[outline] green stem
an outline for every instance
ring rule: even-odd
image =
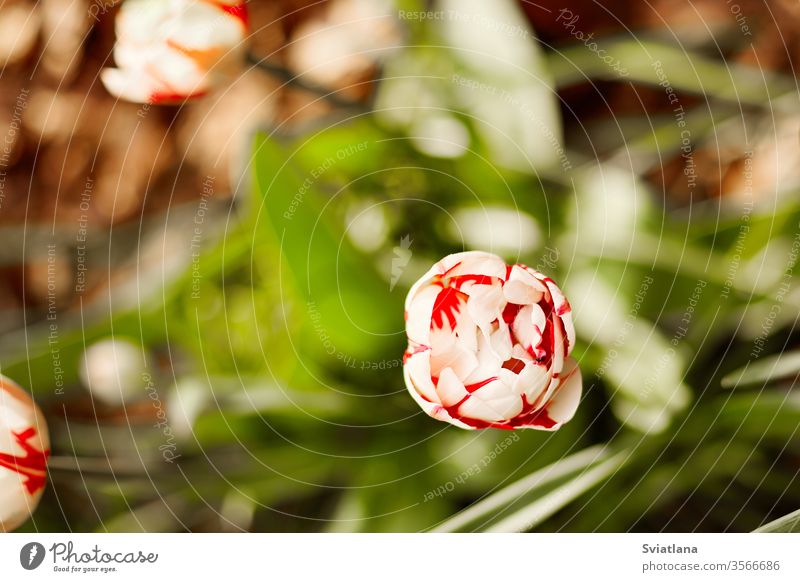
[[[288,69],[281,65],[269,60],[260,58],[248,52],[247,57],[247,62],[286,84],[301,90],[309,92],[319,96],[333,105],[339,107],[361,111],[369,111],[370,109],[363,104],[357,101],[342,97],[330,89],[310,81],[305,80]]]

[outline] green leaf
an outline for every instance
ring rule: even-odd
[[[475,130],[489,152],[489,157],[503,167],[523,172],[542,171],[560,173],[571,166],[564,154],[561,116],[547,61],[539,44],[530,40],[534,35],[524,14],[517,3],[512,0],[496,0],[490,4],[474,0],[444,0],[441,7],[456,18],[443,19],[440,29],[444,41],[461,73],[451,78],[459,106],[471,119]],[[492,22],[494,26],[486,26],[485,22]]]
[[[557,88],[584,82],[589,79],[631,80],[655,85],[666,82],[676,90],[691,92],[741,104],[753,105],[761,107],[771,104],[775,96],[795,90],[794,80],[786,76],[775,74],[757,67],[727,62],[684,50],[676,46],[636,36],[638,38],[621,37],[598,39],[595,43],[610,55],[615,55],[622,66],[621,72],[605,63],[597,54],[580,43],[549,53],[549,67],[555,77]]]
[[[800,532],[800,509],[766,524],[754,530],[754,533],[796,533]]]
[[[285,324],[289,329],[297,318],[307,323],[308,350],[333,364],[338,360],[350,366],[354,360],[371,360],[387,350],[394,336],[402,332],[402,296],[399,290],[392,291],[376,273],[369,258],[354,249],[345,235],[344,219],[337,220],[338,196],[325,198],[316,185],[320,175],[336,165],[337,157],[321,159],[305,176],[293,162],[293,153],[284,149],[266,135],[259,135],[255,147],[255,180],[261,203],[257,213],[255,237],[259,237],[261,229],[270,234],[282,257],[282,264],[275,266],[274,279],[284,290],[288,285],[304,302],[294,314],[283,314]]]
[[[800,371],[800,351],[792,351],[749,362],[743,367],[725,376],[721,381],[722,386],[726,388],[732,388],[745,386],[764,385],[771,382],[796,376]]]
[[[127,510],[112,518],[105,521],[97,528],[98,532],[106,533],[139,532],[165,532],[178,531],[186,528],[191,515],[197,515],[188,500],[178,494],[171,494],[142,504],[136,507],[128,507]]]
[[[620,292],[601,278],[585,270],[577,270],[569,279],[570,296],[575,309],[575,324],[579,336],[588,340],[598,349],[603,349],[602,362],[595,372],[605,378],[613,388],[612,409],[621,422],[643,432],[658,432],[666,429],[672,417],[686,407],[691,399],[691,392],[684,382],[686,364],[684,355],[659,329],[640,317],[625,304]],[[637,294],[643,297],[656,280],[649,276],[642,283]]]
[[[573,478],[559,487],[488,528],[486,532],[499,533],[513,533],[527,531],[535,527],[574,500],[611,476],[624,465],[630,455],[628,451],[622,451],[602,462],[582,471]]]
[[[618,458],[621,453],[613,456],[606,446],[594,446],[564,458],[523,478],[493,494],[452,517],[434,529],[435,532],[453,532],[467,529],[471,525],[482,526],[481,521],[485,522],[522,498],[537,497],[535,504],[545,502],[546,506],[540,504],[537,515],[546,516],[549,510],[556,508],[556,498],[551,496],[562,489],[551,490],[553,485],[573,477],[564,487],[569,487],[570,482],[579,486],[580,491],[566,497],[563,493],[558,494],[558,502],[562,506],[588,488],[584,483],[590,479],[593,484],[600,481],[596,475],[601,474],[607,476],[614,472],[609,470],[611,460],[615,469],[619,464]],[[497,525],[508,528],[515,524],[514,514]]]

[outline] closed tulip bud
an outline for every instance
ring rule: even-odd
[[[406,331],[409,343],[404,359],[404,371],[407,388],[417,403],[432,417],[466,429],[486,428],[555,430],[572,418],[580,400],[582,385],[580,370],[570,355],[575,339],[570,306],[562,292],[550,278],[522,264],[508,265],[498,256],[483,252],[471,251],[450,255],[433,266],[410,290],[406,300]]]
[[[47,469],[46,465],[49,454],[49,438],[46,424],[42,413],[27,393],[6,377],[0,375],[0,532],[12,531],[28,520],[38,504],[45,486]]]
[[[240,0],[125,0],[116,18],[117,43],[114,48],[114,58],[118,68],[104,69],[101,78],[108,91],[116,97],[130,101],[153,104],[173,103],[201,96],[228,79],[232,70],[240,66],[243,59],[244,43],[248,30],[246,5]]]

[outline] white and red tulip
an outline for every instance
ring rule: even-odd
[[[486,428],[555,430],[572,418],[580,401],[582,386],[580,370],[570,354],[575,338],[569,302],[550,278],[524,265],[507,265],[500,257],[486,252],[471,251],[451,255],[438,262],[411,288],[406,300],[406,331],[409,343],[404,359],[404,371],[407,388],[418,404],[432,417],[466,429]]]
[[[240,66],[243,59],[244,44],[248,31],[247,9],[243,0],[125,0],[116,18],[117,42],[114,49],[114,58],[118,68],[106,69],[100,74],[104,85],[113,96],[130,101],[153,104],[174,103],[204,95],[229,78],[232,68]]]
[[[6,377],[0,375],[0,532],[12,531],[28,520],[38,504],[45,486],[49,453],[49,439],[47,427],[42,413],[27,393]]]

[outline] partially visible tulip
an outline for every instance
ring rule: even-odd
[[[244,57],[244,42],[248,31],[247,8],[242,0],[125,0],[116,18],[117,42],[114,49],[114,58],[118,68],[103,70],[101,78],[111,95],[130,101],[154,104],[171,103],[202,96],[226,80],[236,67],[240,67]]]
[[[552,279],[522,264],[508,265],[499,257],[486,252],[470,251],[447,256],[432,267],[410,290],[406,300],[406,329],[409,345],[403,361],[407,388],[417,403],[432,417],[466,429],[486,428],[555,430],[573,417],[581,397],[582,383],[580,371],[574,359],[569,356],[575,341],[570,304]]]
[[[26,521],[38,505],[46,483],[47,461],[50,452],[48,430],[42,413],[27,393],[6,377],[0,375],[0,533],[14,530]]]

